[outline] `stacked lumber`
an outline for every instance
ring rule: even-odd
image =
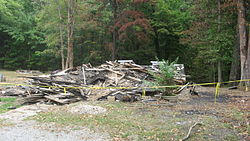
[[[31,76],[25,77],[29,79],[28,86],[24,87],[19,86],[19,87],[7,89],[2,95],[19,96],[23,98],[20,101],[21,104],[31,104],[39,102],[51,103],[56,104],[61,104],[61,105],[79,101],[82,100],[111,100],[131,102],[139,100],[144,90],[137,87],[143,87],[143,80],[151,80],[152,78],[147,69],[139,65],[132,63],[122,63],[122,64],[115,62],[107,62],[97,67],[93,67],[89,64],[85,64],[81,66],[71,69],[61,71],[53,72],[49,75]],[[155,92],[152,90],[146,89],[147,92]]]
[[[22,97],[19,103],[22,104],[31,104],[39,102],[57,104],[67,104],[75,102],[82,100],[107,100],[129,102],[138,101],[143,93],[151,94],[154,95],[160,93],[154,89],[146,89],[140,88],[145,86],[144,81],[149,81],[153,80],[153,79],[149,72],[149,67],[138,65],[132,62],[114,62],[108,61],[101,65],[96,67],[92,67],[91,64],[84,64],[75,68],[63,70],[64,71],[55,71],[48,75],[32,76],[28,76],[29,80],[28,82],[28,86],[22,86],[5,90],[2,95],[17,96]],[[152,69],[151,69],[151,71],[157,71]]]

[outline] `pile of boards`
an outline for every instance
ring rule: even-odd
[[[48,75],[32,76],[28,76],[29,80],[27,85],[18,86],[14,87],[0,88],[0,95],[7,96],[16,96],[20,97],[19,104],[47,103],[63,105],[83,100],[95,101],[96,100],[104,100],[115,101],[132,102],[136,101],[141,100],[141,95],[147,93],[147,95],[155,95],[161,92],[155,89],[145,88],[145,81],[153,81],[152,75],[149,73],[153,71],[158,72],[160,71],[156,68],[151,66],[144,66],[138,65],[132,62],[114,62],[108,61],[101,65],[96,67],[92,67],[91,64],[84,64],[75,68],[63,70],[64,71],[55,71]]]
[[[72,69],[68,69],[63,71],[54,72],[49,75],[33,76],[29,77],[28,86],[19,86],[14,89],[12,88],[6,88],[3,92],[2,90],[2,95],[8,95],[24,97],[20,101],[21,104],[28,104],[42,102],[48,103],[63,104],[67,104],[75,102],[82,100],[99,100],[126,101],[131,102],[135,101],[140,100],[142,93],[155,93],[155,90],[138,88],[139,87],[143,87],[144,85],[143,81],[149,81],[153,79],[149,72],[148,68],[132,63],[127,63],[107,62],[97,67],[93,67],[89,64],[85,64],[81,66]]]

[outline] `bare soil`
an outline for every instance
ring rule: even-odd
[[[241,90],[236,89],[234,90],[230,90],[226,88],[219,88],[219,96],[215,99],[215,88],[209,87],[200,87],[196,89],[199,93],[199,96],[193,96],[190,100],[183,102],[177,104],[170,108],[173,111],[177,111],[181,113],[177,116],[184,117],[188,117],[193,120],[196,117],[202,117],[206,116],[210,117],[214,119],[218,122],[228,126],[228,128],[223,128],[214,126],[213,131],[207,138],[211,140],[250,140],[250,125],[249,127],[250,119],[250,92],[246,92]],[[228,139],[224,137],[231,135],[238,138],[233,137]],[[204,130],[209,130],[208,128]]]
[[[203,124],[194,128],[191,133],[189,140],[193,141],[200,140],[211,140],[219,141],[224,140],[237,141],[239,140],[246,141],[250,140],[249,134],[250,130],[249,124],[250,120],[250,92],[246,92],[239,90],[229,90],[226,88],[220,88],[220,95],[216,99],[216,103],[214,96],[215,88],[209,87],[197,87],[198,96],[192,96],[187,94],[187,99],[176,102],[170,102],[162,101],[143,103],[139,102],[135,103],[122,103],[100,102],[83,102],[69,106],[46,106],[30,105],[19,108],[0,115],[0,118],[7,118],[6,122],[12,122],[13,126],[7,126],[0,128],[0,140],[6,141],[23,140],[31,139],[32,140],[44,140],[46,135],[46,140],[58,140],[67,141],[71,139],[78,140],[163,140],[180,140],[186,135],[190,126],[199,121]],[[72,107],[80,109],[74,109],[74,111],[82,111],[83,105],[101,106],[107,109],[107,113],[103,113],[100,115],[89,115],[89,112],[75,112],[80,116],[68,114]],[[27,117],[36,115],[39,114],[38,121],[44,121],[40,122],[30,120],[25,120]]]

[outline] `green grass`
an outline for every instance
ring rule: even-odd
[[[185,116],[181,115],[181,113],[168,110],[163,108],[155,107],[144,105],[140,103],[134,103],[108,102],[95,102],[93,103],[89,103],[87,104],[98,105],[107,108],[108,112],[104,114],[96,115],[81,114],[76,114],[68,113],[66,109],[62,107],[58,109],[54,110],[50,112],[41,113],[35,117],[29,118],[37,120],[41,122],[54,122],[65,126],[69,125],[86,126],[94,130],[102,131],[107,132],[114,138],[118,138],[122,140],[163,140],[161,141],[170,140],[179,140],[183,138],[187,133],[190,126],[199,120],[203,123],[201,126],[197,126],[189,140],[194,141],[198,140],[205,141],[209,138],[216,137],[219,139],[224,140],[227,138],[236,138],[238,137],[230,132],[231,136],[227,137],[227,134],[220,133],[220,131],[226,131],[226,133],[232,130],[227,126],[223,123],[219,122],[216,118],[204,115],[199,115]],[[175,124],[178,122],[186,122],[186,124]]]
[[[14,97],[0,97],[0,102],[15,102],[16,100],[16,98]]]
[[[231,127],[231,126],[226,123],[221,122],[216,118],[209,116],[202,116],[202,125],[200,129],[200,131],[195,131],[197,132],[193,133],[192,138],[189,139],[189,141],[194,141],[198,140],[200,141],[215,140],[228,141],[230,138],[231,140],[229,141],[238,141],[239,139],[239,138],[236,133],[235,133]]]
[[[65,110],[57,110],[52,112],[42,113],[32,118],[41,122],[55,122],[62,125],[73,125],[86,126],[92,129],[97,129],[106,132],[108,131],[111,136],[117,138],[133,140],[166,140],[169,138],[176,138],[180,139],[183,135],[179,129],[181,126],[176,125],[175,122],[181,120],[177,118],[167,119],[169,120],[163,120],[157,116],[163,115],[155,109],[149,113],[145,114],[140,114],[135,107],[131,107],[130,104],[116,102],[112,103],[105,103],[107,102],[98,104],[108,109],[110,111],[106,114],[94,115],[86,115],[73,114],[65,112]],[[141,104],[137,104],[136,107],[142,106]]]
[[[231,109],[227,115],[227,117],[233,121],[231,124],[231,127],[235,126],[238,128],[235,128],[237,132],[241,133],[250,134],[250,127],[248,123],[248,118],[250,114],[250,112],[248,111],[241,110],[236,108],[232,108],[234,109]]]
[[[233,119],[241,121],[244,120],[244,113],[238,110],[233,110],[231,114],[231,116]]]
[[[2,104],[0,104],[0,113],[2,113],[6,112],[10,110],[9,108],[12,107],[21,107],[14,102],[16,102],[16,98],[8,97],[2,97],[1,96],[0,101]]]

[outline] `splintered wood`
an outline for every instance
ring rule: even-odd
[[[131,64],[125,63],[121,64],[114,62],[107,62],[97,67],[93,67],[89,64],[85,64],[81,66],[71,69],[55,72],[49,75],[38,76],[34,76],[28,77],[30,79],[28,83],[31,85],[39,86],[37,87],[19,87],[6,89],[2,95],[12,95],[24,97],[20,101],[21,104],[27,104],[41,102],[46,102],[58,104],[66,104],[82,100],[110,100],[110,99],[122,101],[131,101],[129,102],[140,100],[142,90],[129,87],[139,87],[143,86],[143,80],[150,80],[151,77],[147,70],[141,66],[135,64]],[[111,87],[128,87],[125,89],[116,89]]]
[[[140,100],[141,96],[144,90],[149,93],[157,93],[159,92],[151,89],[142,89],[137,87],[145,87],[144,80],[150,81],[154,80],[148,71],[148,68],[129,62],[118,63],[116,62],[107,62],[97,67],[93,67],[89,64],[84,64],[81,66],[72,69],[68,69],[61,71],[54,72],[49,75],[34,76],[26,77],[30,79],[28,83],[34,86],[26,86],[6,89],[1,95],[12,95],[24,97],[20,101],[21,104],[28,104],[40,102],[48,103],[63,104],[67,104],[78,101],[83,100],[111,100],[131,102]]]

